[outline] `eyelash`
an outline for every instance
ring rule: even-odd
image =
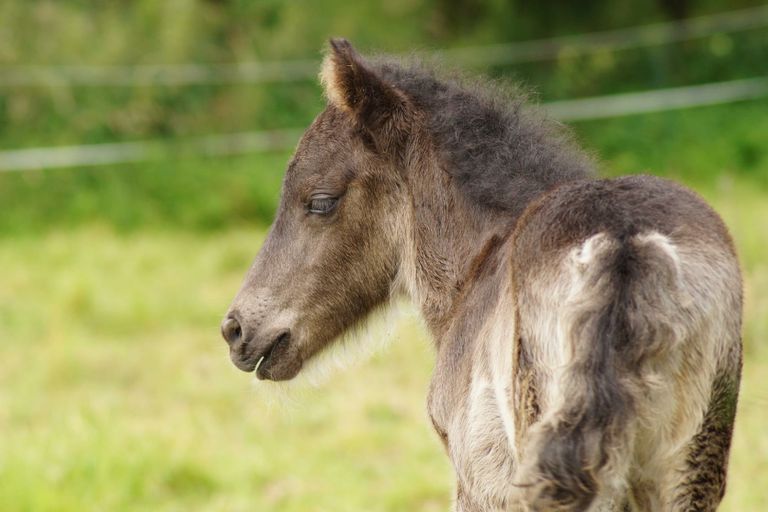
[[[308,207],[309,213],[320,215],[325,215],[330,213],[336,206],[338,202],[338,198],[325,195],[320,195],[313,198],[311,198]]]

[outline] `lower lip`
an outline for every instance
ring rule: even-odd
[[[255,370],[256,375],[260,380],[264,380],[268,378],[266,371],[266,367],[269,363],[272,355],[274,351],[279,345],[285,341],[285,338],[281,336],[275,342],[269,349],[264,356],[262,356],[256,365]]]
[[[272,380],[271,377],[273,377],[271,374],[267,375],[267,370],[265,366],[266,357],[263,361],[259,363],[255,369],[255,373],[256,377],[260,380]]]

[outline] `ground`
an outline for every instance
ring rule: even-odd
[[[278,406],[273,403],[274,393],[231,365],[217,326],[264,234],[256,229],[240,228],[205,234],[146,230],[117,235],[112,229],[92,226],[0,241],[0,508],[11,511],[239,511],[270,510],[289,512],[336,511],[447,510],[452,497],[452,471],[425,413],[425,397],[432,364],[431,346],[414,318],[402,322],[391,346],[368,361],[338,373],[320,387],[295,394]],[[723,511],[759,511],[768,508],[768,453],[765,423],[768,407],[768,264],[766,260],[768,201],[756,189],[728,185],[707,194],[732,228],[745,270],[747,305],[745,315],[745,373],[739,406],[728,490]]]

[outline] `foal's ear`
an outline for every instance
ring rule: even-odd
[[[363,59],[345,38],[330,39],[330,51],[325,57],[320,74],[320,79],[330,104],[354,115],[362,127],[366,129],[380,149],[402,141],[409,128],[411,108],[407,96],[396,87],[388,83],[367,65]]]

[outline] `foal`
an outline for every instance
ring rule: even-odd
[[[741,369],[741,279],[732,241],[720,218],[697,195],[674,183],[645,175],[607,180],[592,178],[592,162],[573,145],[563,129],[524,106],[519,95],[509,99],[482,86],[438,79],[430,70],[384,61],[364,61],[345,40],[333,40],[320,74],[329,103],[305,133],[286,172],[279,209],[270,232],[221,328],[235,366],[262,379],[285,380],[295,377],[310,360],[399,294],[407,295],[419,308],[435,344],[437,362],[428,397],[429,414],[457,473],[456,511],[713,511],[722,499]]]

